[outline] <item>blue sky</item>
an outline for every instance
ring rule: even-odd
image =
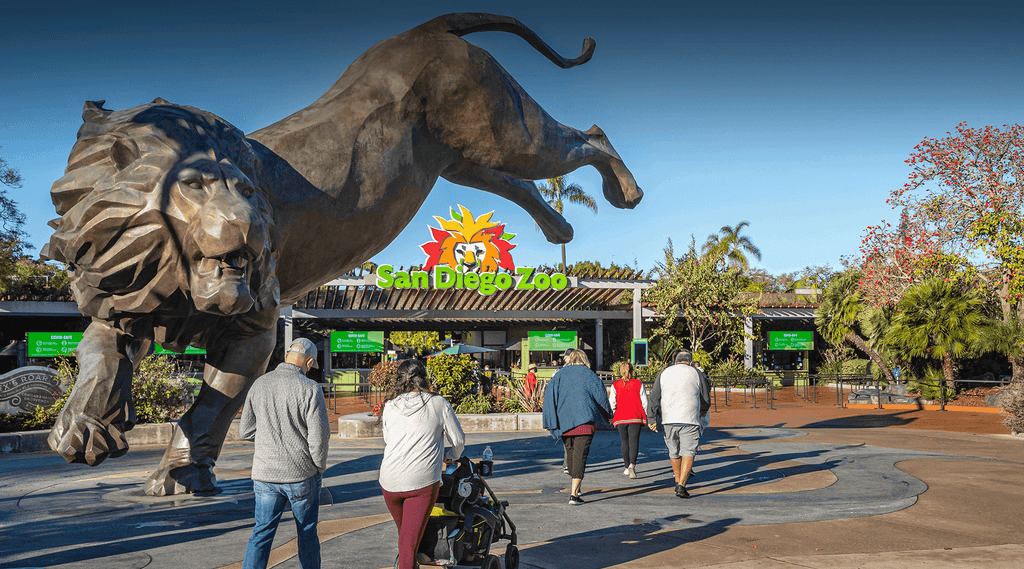
[[[902,185],[910,171],[904,161],[922,137],[941,137],[962,121],[974,126],[1020,123],[1024,97],[1024,7],[1018,2],[692,2],[636,1],[398,2],[198,2],[183,0],[161,7],[145,2],[7,2],[0,45],[4,63],[0,93],[0,155],[22,172],[23,188],[8,190],[27,217],[26,230],[36,253],[51,235],[46,222],[55,216],[47,192],[62,174],[79,125],[83,101],[106,99],[106,108],[123,109],[161,98],[211,111],[250,133],[303,108],[322,94],[355,58],[373,44],[446,12],[489,12],[518,17],[563,55],[575,58],[585,37],[595,38],[598,47],[591,62],[571,70],[558,69],[516,36],[497,33],[473,34],[466,39],[488,50],[556,120],[583,130],[596,123],[605,131],[646,194],[635,210],[616,210],[601,198],[600,177],[588,167],[568,176],[599,200],[598,216],[578,207],[565,210],[576,237],[567,247],[568,260],[599,260],[651,269],[670,237],[680,251],[695,234],[699,243],[724,225],[750,221],[745,232],[763,252],[762,268],[773,273],[796,271],[807,265],[838,265],[840,256],[855,254],[865,227],[897,216],[884,202],[891,190]],[[557,264],[560,248],[546,242],[527,214],[508,201],[441,181],[403,234],[372,260],[400,265],[423,263],[419,245],[429,240],[428,224],[459,203],[478,215],[491,210],[516,236],[512,253],[517,265]]]

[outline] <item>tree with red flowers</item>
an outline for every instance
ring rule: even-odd
[[[1002,350],[1011,360],[1014,382],[1024,382],[1024,335],[1019,333],[1024,316],[1024,146],[1024,128],[1019,125],[975,128],[960,123],[954,132],[941,139],[925,138],[905,162],[912,168],[907,183],[892,193],[888,203],[900,212],[900,222],[894,229],[889,223],[869,227],[861,248],[864,278],[860,284],[866,295],[875,305],[896,304],[909,287],[930,277],[966,279],[997,304],[1005,330],[1018,331]]]

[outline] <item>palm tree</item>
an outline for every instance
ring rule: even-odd
[[[953,373],[956,358],[976,353],[981,346],[987,321],[981,312],[984,301],[972,291],[965,292],[953,282],[936,277],[931,277],[908,289],[898,304],[887,338],[887,343],[905,351],[909,356],[927,357],[941,361],[943,372],[949,387],[953,388]]]
[[[567,184],[565,175],[547,179],[548,184],[538,184],[537,189],[551,207],[561,215],[564,207],[565,202],[585,207],[596,214],[598,209],[596,200],[589,195],[576,183]],[[566,262],[565,244],[561,244],[562,261],[561,270],[565,272]]]
[[[879,353],[869,345],[868,341],[858,333],[858,322],[862,318],[867,307],[864,297],[858,287],[861,274],[854,272],[846,272],[833,279],[822,295],[821,303],[816,311],[815,323],[821,336],[830,344],[837,347],[847,343],[855,347],[868,356],[883,372],[890,383],[894,381],[892,372]]]
[[[745,253],[749,253],[760,262],[762,256],[760,251],[747,236],[739,236],[743,228],[749,226],[749,221],[742,221],[734,227],[728,226],[723,226],[718,235],[711,234],[701,249],[702,254],[720,257],[723,269],[727,266],[740,269],[749,269],[749,261]]]

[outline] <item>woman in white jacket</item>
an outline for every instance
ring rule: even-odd
[[[451,406],[446,399],[431,392],[424,365],[419,360],[404,360],[399,366],[394,387],[384,401],[381,417],[385,447],[379,477],[385,502],[398,528],[399,534],[398,569],[411,569],[416,567],[416,552],[439,491],[443,465],[446,460],[458,460],[464,448],[465,435]],[[451,447],[445,452],[444,444],[445,438]]]

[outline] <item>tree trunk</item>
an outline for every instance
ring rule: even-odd
[[[895,382],[892,372],[878,353],[869,346],[863,338],[851,332],[844,336],[846,340],[868,356],[883,372],[890,384]]]
[[[943,372],[946,379],[946,384],[949,389],[955,391],[955,384],[953,376],[953,359],[948,349],[943,355],[942,362]]]
[[[562,261],[561,270],[564,273],[566,270],[566,259],[565,244],[561,244]]]

